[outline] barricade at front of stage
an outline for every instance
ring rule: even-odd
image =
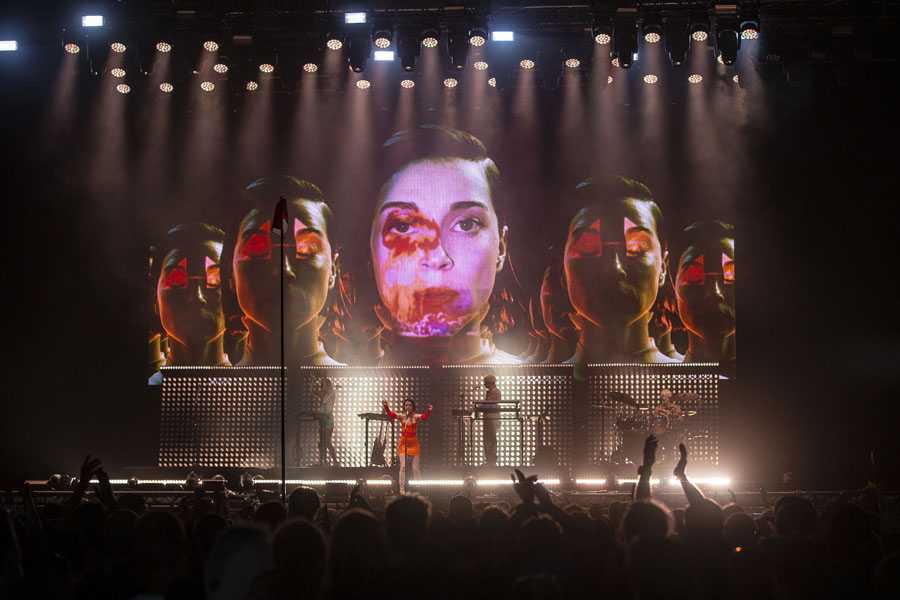
[[[383,433],[385,463],[395,465],[399,424],[370,419],[367,437],[364,413],[381,413],[383,400],[399,413],[406,398],[412,399],[420,412],[433,403],[433,417],[418,428],[426,468],[471,468],[484,464],[481,416],[471,417],[476,403],[484,400],[483,376],[494,374],[505,405],[517,410],[502,412],[498,438],[498,467],[535,466],[541,446],[549,448],[550,459],[562,466],[594,466],[639,462],[642,442],[649,432],[660,432],[662,460],[671,459],[678,440],[687,443],[693,464],[719,465],[719,370],[716,364],[593,364],[575,374],[572,365],[412,367],[325,367],[292,369],[287,375],[285,402],[285,454],[288,468],[320,465],[321,381],[329,377],[335,389],[333,441],[340,467],[369,467],[374,441]],[[160,401],[159,467],[195,467],[273,469],[281,465],[280,380],[278,367],[220,368],[164,367]],[[686,417],[677,425],[663,426],[655,410],[662,390],[669,389],[681,400]]]

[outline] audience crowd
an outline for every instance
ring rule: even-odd
[[[297,488],[286,503],[262,501],[240,515],[229,515],[220,496],[193,496],[176,511],[149,510],[140,494],[114,495],[99,460],[87,457],[79,482],[67,503],[36,505],[31,490],[25,490],[24,510],[1,509],[0,598],[250,600],[384,598],[429,599],[727,598],[731,599],[832,598],[900,598],[900,528],[897,506],[872,486],[819,507],[802,495],[786,496],[756,515],[733,502],[723,506],[702,494],[686,476],[687,451],[683,448],[674,475],[681,480],[688,507],[672,511],[652,497],[649,483],[657,444],[652,435],[646,442],[640,477],[631,502],[615,502],[606,507],[565,506],[534,478],[517,471],[513,481],[518,503],[477,506],[465,495],[454,496],[446,507],[437,507],[415,494],[397,497],[382,511],[373,511],[359,486],[341,511],[324,505],[315,489]],[[97,494],[85,497],[91,477],[98,479]]]

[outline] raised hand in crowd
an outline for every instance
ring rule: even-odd
[[[679,460],[673,471],[673,475],[680,480],[683,490],[688,500],[689,504],[695,505],[704,499],[702,492],[693,484],[689,480],[685,472],[688,454],[685,444],[679,443]]]
[[[73,492],[67,504],[69,509],[73,508],[81,503],[85,493],[89,486],[91,480],[98,468],[102,468],[102,461],[98,458],[93,457],[89,453],[85,458],[81,466],[79,478],[73,489]]]
[[[651,498],[650,479],[652,471],[652,467],[655,462],[658,439],[652,434],[646,438],[643,451],[643,464],[638,468],[639,479],[634,489],[633,500],[645,500]]]
[[[535,484],[537,481],[537,475],[532,475],[527,477],[519,470],[515,468],[514,475],[511,475],[514,490],[524,504],[530,505],[534,503],[535,497]]]

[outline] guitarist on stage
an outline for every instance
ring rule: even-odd
[[[403,414],[399,415],[391,410],[387,402],[383,401],[383,409],[391,421],[399,418],[401,425],[401,434],[398,446],[399,464],[399,489],[401,494],[405,492],[406,482],[406,457],[412,457],[412,463],[413,479],[421,479],[420,462],[420,445],[417,435],[417,425],[419,421],[426,421],[430,416],[433,408],[430,403],[424,413],[416,413],[416,405],[412,399],[406,398],[403,403]]]

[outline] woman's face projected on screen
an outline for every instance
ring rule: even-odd
[[[729,335],[735,331],[735,301],[734,286],[735,280],[734,237],[722,237],[702,244],[691,245],[685,251],[680,259],[676,282],[676,292],[679,314],[686,328],[693,334],[702,338],[715,338]]]
[[[579,317],[598,327],[625,327],[649,315],[665,275],[665,257],[657,231],[657,225],[650,202],[626,197],[584,207],[572,218],[566,243],[564,268],[570,301]]]
[[[497,271],[502,267],[505,242],[500,231],[483,162],[459,159],[435,160],[412,162],[393,175],[385,186],[372,227],[370,242],[375,277],[380,297],[389,314],[391,328],[399,335],[414,337],[436,337],[453,336],[466,326],[483,319],[488,310]]]
[[[201,351],[205,344],[224,334],[225,325],[222,298],[220,268],[219,264],[222,250],[222,242],[199,239],[194,242],[181,244],[169,251],[163,259],[157,286],[157,300],[161,323],[168,336],[177,342],[191,354]]]
[[[323,213],[324,203],[297,198],[288,203],[288,220],[285,226],[284,266],[285,288],[285,327],[289,331],[310,323],[324,307],[332,281],[333,257],[327,234],[327,221]],[[271,215],[254,209],[242,221],[236,242],[233,261],[235,287],[239,304],[246,317],[268,331],[277,331],[280,321],[279,264],[281,233],[272,230]]]

